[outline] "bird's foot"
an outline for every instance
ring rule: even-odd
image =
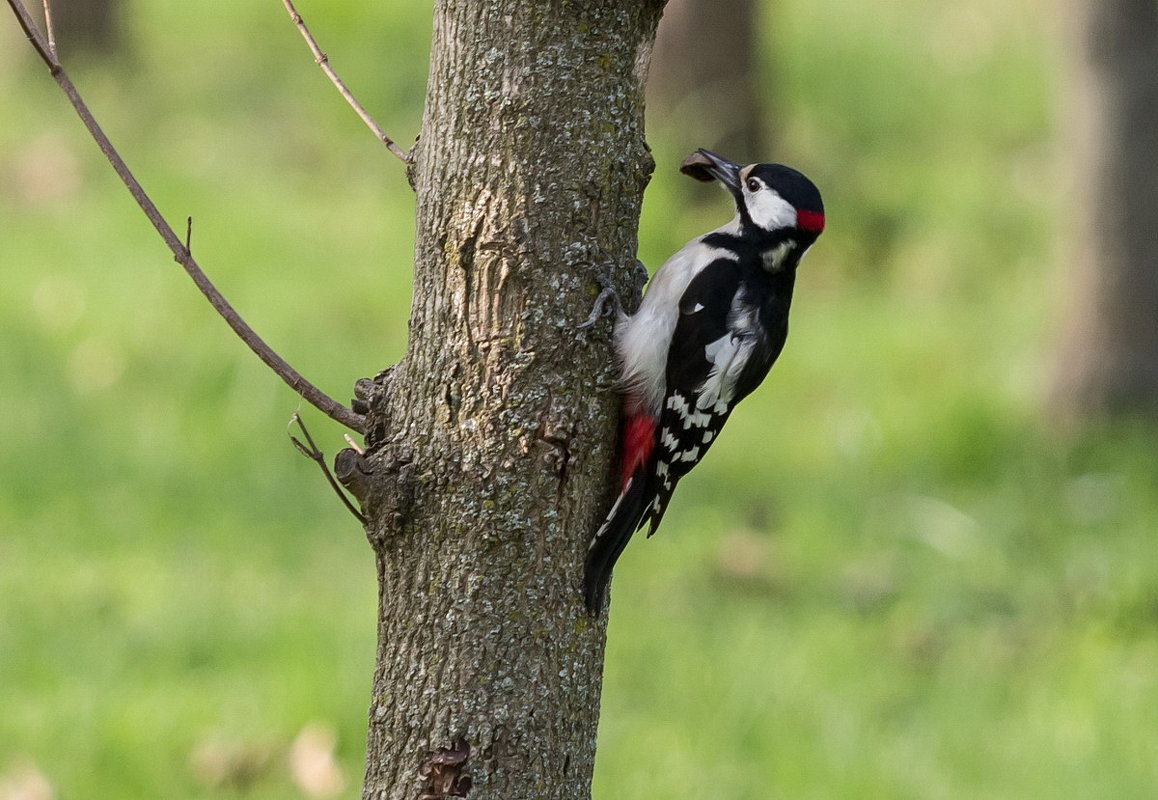
[[[607,283],[603,287],[595,301],[590,314],[586,320],[576,326],[579,329],[584,329],[592,326],[602,318],[616,315],[620,312],[621,306],[618,294],[613,286]]]
[[[575,327],[580,329],[589,328],[604,317],[619,316],[626,313],[619,293],[615,291],[615,286],[606,272],[600,272],[596,278],[602,288],[592,307],[590,315]],[[637,258],[635,272],[632,276],[632,298],[636,300],[631,303],[632,309],[639,305],[639,295],[643,293],[643,288],[647,281],[647,268],[642,261]]]

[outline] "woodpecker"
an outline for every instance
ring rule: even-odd
[[[735,200],[736,215],[730,222],[687,243],[661,266],[651,280],[637,312],[630,316],[619,311],[614,336],[625,397],[620,440],[620,492],[591,543],[586,560],[584,589],[586,606],[594,616],[600,611],[614,564],[634,532],[649,524],[648,537],[657,530],[678,481],[698,463],[716,439],[736,404],[759,386],[786,343],[789,310],[797,265],[825,228],[824,208],[818,188],[800,172],[777,163],[742,166],[702,148],[684,160],[680,171],[701,181],[722,183]]]

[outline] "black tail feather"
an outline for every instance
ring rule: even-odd
[[[651,483],[644,469],[638,469],[629,481],[592,541],[587,556],[584,580],[584,595],[587,608],[594,617],[602,610],[604,596],[615,563],[633,534],[642,525],[652,499]]]

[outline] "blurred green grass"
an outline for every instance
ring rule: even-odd
[[[790,344],[767,384],[738,411],[714,453],[680,489],[660,536],[631,545],[617,570],[596,778],[597,797],[1152,798],[1158,783],[1158,431],[1140,420],[1078,433],[1055,430],[1040,410],[1068,273],[1058,256],[1067,184],[1055,96],[1063,87],[1047,4],[977,0],[964,5],[784,0],[764,14],[765,74],[774,91],[775,158],[800,166],[824,189],[831,227],[800,273]],[[360,533],[284,435],[297,399],[239,345],[170,260],[9,22],[0,24],[0,456],[0,783],[33,763],[65,797],[299,797],[284,763],[291,740],[314,720],[333,727],[350,797],[357,796],[374,641],[374,567]],[[119,66],[77,65],[73,77],[162,208],[174,218],[194,216],[193,248],[222,290],[277,350],[334,396],[404,352],[413,210],[402,174],[320,76],[278,4],[213,4],[195,11],[174,3],[132,3],[133,52]],[[335,65],[387,130],[405,144],[418,127],[429,37],[429,9],[395,2],[302,8]],[[722,195],[704,202],[672,168],[690,148],[673,121],[651,120],[658,171],[646,198],[640,256],[651,266],[728,213]],[[304,411],[331,452],[341,432]]]

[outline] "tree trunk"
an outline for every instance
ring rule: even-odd
[[[1072,111],[1078,147],[1073,162],[1077,173],[1072,194],[1079,240],[1070,251],[1076,254],[1074,302],[1059,358],[1060,366],[1054,389],[1055,406],[1070,416],[1085,416],[1129,412],[1158,413],[1158,172],[1158,3],[1152,0],[1080,0],[1077,14],[1076,103]]]
[[[608,322],[583,333],[574,328],[590,309],[600,270],[630,295],[640,200],[653,165],[643,137],[643,83],[661,2],[654,0],[438,0],[426,108],[410,174],[417,194],[417,237],[409,348],[403,361],[357,390],[369,408],[366,458],[340,468],[362,499],[380,578],[379,636],[363,797],[394,800],[441,797],[574,799],[589,798],[604,648],[604,621],[585,614],[580,591],[583,555],[609,500],[618,399],[596,382],[610,383],[614,370]]]

